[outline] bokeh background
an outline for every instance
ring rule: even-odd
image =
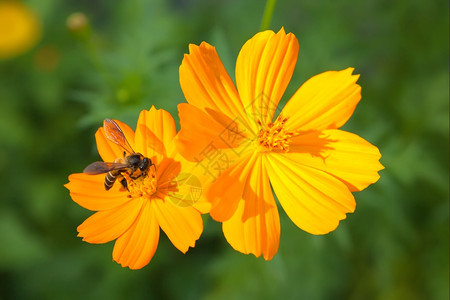
[[[113,244],[91,245],[76,237],[76,227],[91,213],[72,202],[64,186],[70,173],[79,172],[98,157],[93,134],[106,117],[123,120],[134,128],[139,112],[153,105],[168,110],[177,118],[176,104],[184,101],[178,80],[178,68],[189,44],[205,41],[215,45],[229,73],[234,77],[234,63],[241,46],[259,30],[265,3],[257,0],[180,0],[78,1],[35,0],[24,2],[37,18],[34,42],[26,49],[0,56],[0,299],[121,299],[125,298],[168,299],[448,299],[449,277],[449,16],[449,2],[444,0],[352,1],[279,0],[270,27],[277,32],[283,26],[298,37],[300,45],[299,61],[283,101],[287,100],[304,81],[320,72],[354,67],[361,74],[362,100],[344,129],[357,133],[380,148],[384,166],[379,182],[356,195],[357,209],[333,232],[324,236],[314,236],[297,229],[281,209],[281,241],[278,253],[271,262],[236,252],[225,242],[220,225],[206,217],[205,230],[196,247],[184,255],[174,248],[163,233],[155,256],[147,267],[137,271],[122,268],[111,259]]]

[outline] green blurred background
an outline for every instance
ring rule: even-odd
[[[112,260],[112,244],[90,245],[76,237],[76,227],[91,214],[73,202],[64,186],[70,173],[79,172],[98,157],[95,146],[94,133],[105,117],[122,119],[134,128],[139,112],[152,106],[169,110],[177,120],[176,104],[185,101],[178,82],[178,68],[189,44],[205,41],[215,45],[229,73],[234,77],[234,63],[241,46],[259,30],[265,3],[261,1],[178,0],[80,1],[35,0],[26,2],[38,15],[43,25],[43,35],[37,45],[25,54],[0,62],[0,299],[122,299],[126,297],[158,299],[448,299],[449,263],[449,101],[449,28],[448,1],[401,0],[397,1],[298,1],[278,0],[270,28],[277,31],[283,26],[298,37],[300,45],[299,61],[283,101],[287,100],[304,81],[320,72],[354,67],[361,74],[362,100],[345,129],[356,133],[379,146],[384,166],[379,182],[356,195],[357,208],[333,233],[323,236],[309,235],[296,227],[281,210],[281,240],[278,254],[269,262],[236,252],[225,241],[219,224],[209,219],[205,222],[205,230],[196,247],[184,255],[174,248],[163,233],[155,256],[147,267],[137,271],[122,268]],[[67,17],[75,12],[83,12],[91,24],[85,31],[75,32],[66,26]]]

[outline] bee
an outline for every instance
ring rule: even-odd
[[[132,179],[136,179],[147,174],[150,167],[154,165],[151,160],[139,153],[134,152],[118,124],[114,120],[108,119],[104,119],[104,129],[106,137],[111,141],[120,146],[123,150],[123,157],[119,157],[112,162],[107,162],[99,161],[89,164],[83,171],[84,174],[94,175],[106,173],[104,184],[105,189],[107,190],[111,189],[115,182],[119,181],[124,189],[128,189],[127,180],[122,174],[126,173]]]

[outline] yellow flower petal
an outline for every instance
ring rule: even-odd
[[[189,48],[190,53],[185,55],[179,70],[180,84],[187,102],[201,109],[208,107],[221,112],[229,116],[239,116],[246,118],[243,114],[243,107],[235,87],[232,81],[224,67],[214,47],[203,41],[199,47],[190,43]]]
[[[361,87],[356,82],[360,75],[352,75],[354,68],[348,68],[341,71],[330,71],[322,73],[311,78],[302,85],[284,107],[281,114],[288,119],[286,126],[296,130],[318,130],[339,128],[344,125],[351,116],[356,106],[361,98]]]
[[[113,251],[113,259],[124,267],[128,267],[131,269],[140,269],[149,263],[155,253],[159,239],[159,227],[154,213],[149,202],[145,201],[139,216],[130,228],[116,240]]]
[[[162,109],[157,110],[153,105],[149,111],[143,110],[140,114],[137,124],[135,139],[136,147],[140,153],[147,157],[151,157],[157,154],[160,155],[166,155],[165,147],[170,145],[176,134],[176,128],[175,123],[170,113]]]
[[[117,238],[125,232],[132,224],[135,220],[142,206],[142,199],[134,199],[129,201],[118,207],[108,210],[97,212],[84,221],[77,229],[79,233],[78,236],[83,237],[83,241],[91,243],[105,243]]]
[[[187,161],[180,154],[176,154],[173,158],[175,162],[179,162],[181,169],[176,177],[170,181],[176,182],[176,189],[168,192],[168,197],[171,202],[177,206],[185,207],[192,206],[203,214],[209,212],[211,208],[211,203],[206,198],[206,191],[214,179],[211,175],[207,173],[203,167],[199,163]]]
[[[155,212],[157,220],[161,228],[166,234],[175,247],[185,254],[189,247],[194,247],[196,241],[200,236],[203,230],[203,222],[200,213],[192,207],[178,207],[174,205],[169,201],[164,201],[157,199],[153,199],[151,202],[152,208]]]
[[[70,195],[76,203],[85,208],[93,211],[108,210],[119,206],[130,200],[124,192],[119,190],[120,188],[118,184],[115,185],[107,192],[104,187],[105,174],[95,175],[89,175],[81,173],[77,173],[69,175],[69,182],[64,186],[70,191]]]
[[[242,199],[240,200],[236,211],[232,217],[223,223],[223,230],[225,237],[230,245],[237,251],[247,254],[251,253],[258,257],[262,255],[267,260],[271,260],[278,250],[280,233],[280,224],[278,210],[270,186],[267,172],[262,165],[262,160],[258,159],[255,164],[244,191]]]
[[[100,127],[97,131],[95,135],[97,146],[98,151],[104,162],[113,162],[116,158],[123,157],[124,149],[107,138],[104,131],[104,127]],[[118,124],[125,136],[128,142],[134,151],[134,137],[135,135],[133,130],[126,124],[120,121],[113,120]]]
[[[328,130],[308,132],[293,139],[291,144],[289,153],[285,154],[292,160],[307,166],[324,171],[342,180],[348,187],[352,191],[361,191],[369,185],[376,182],[380,178],[378,171],[384,168],[379,161],[381,155],[379,149],[355,134],[335,129]]]
[[[319,170],[304,166],[281,155],[267,155],[265,163],[267,167],[271,183],[277,197],[283,208],[292,221],[300,228],[312,234],[325,234],[335,229],[338,225],[339,221],[346,218],[346,213],[355,211],[355,202],[353,196],[345,184],[340,181],[333,176]]]
[[[276,34],[272,31],[265,31],[257,34],[244,44],[237,59],[236,66],[236,81],[239,94],[247,112],[253,119],[257,119],[266,124],[271,121],[278,104],[290,81],[296,64],[299,48],[298,42],[296,38],[292,33],[286,34],[283,28]]]
[[[210,212],[211,217],[215,220],[221,222],[228,220],[235,212],[242,197],[245,186],[248,184],[248,177],[253,168],[258,156],[256,155],[242,157],[239,161],[223,173],[211,186],[208,191],[207,197],[213,205],[213,207]]]

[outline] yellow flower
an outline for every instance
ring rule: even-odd
[[[41,26],[39,21],[35,14],[24,5],[19,2],[13,1],[0,1],[0,59],[6,59],[21,54],[29,49],[37,42],[40,37],[41,30]]]
[[[278,250],[280,230],[279,216],[271,186],[285,212],[298,227],[312,234],[324,234],[336,229],[340,220],[355,209],[355,201],[351,192],[360,191],[379,179],[378,172],[384,167],[378,162],[381,156],[378,149],[357,135],[339,129],[349,119],[361,97],[360,87],[356,82],[359,76],[352,74],[353,68],[337,71],[328,71],[311,78],[300,87],[281,111],[277,111],[279,102],[291,78],[296,62],[299,48],[297,39],[292,33],[286,34],[283,28],[278,32],[266,31],[257,34],[242,47],[236,62],[236,88],[226,71],[214,47],[204,42],[200,46],[190,45],[190,53],[185,55],[179,71],[181,88],[189,104],[179,104],[180,128],[177,148],[186,158],[203,164],[205,169],[212,168],[212,152],[204,149],[214,149],[221,153],[222,159],[215,162],[217,179],[210,187],[208,197],[213,206],[210,213],[213,219],[221,222],[226,239],[234,249],[247,254],[263,255],[266,260],[271,259]]]
[[[87,167],[84,173],[70,174],[69,182],[65,185],[74,201],[83,207],[96,212],[78,227],[79,236],[88,243],[105,243],[116,239],[113,252],[113,260],[132,269],[139,269],[148,264],[156,250],[159,238],[160,228],[164,231],[174,246],[184,253],[195,244],[203,229],[203,225],[200,211],[205,208],[194,203],[197,199],[188,204],[182,201],[191,195],[180,195],[181,191],[186,190],[179,176],[184,172],[189,173],[188,164],[177,153],[173,142],[176,135],[176,128],[173,118],[168,112],[152,108],[148,111],[142,111],[137,122],[136,133],[127,125],[119,121],[105,121],[104,126],[97,131],[95,136],[99,153],[104,162],[96,162]],[[145,158],[150,160],[140,170],[116,173],[117,178],[111,187],[111,176],[105,182],[105,170],[123,167],[124,150],[128,151],[127,157],[134,152],[142,154],[138,167]],[[106,190],[107,185],[112,188]]]

